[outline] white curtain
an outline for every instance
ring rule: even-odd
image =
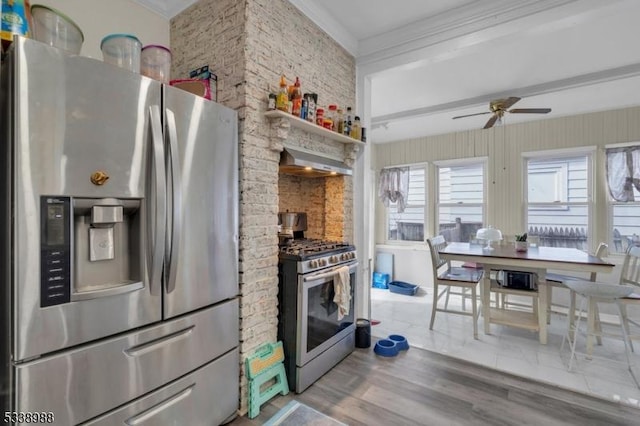
[[[640,192],[640,146],[617,148],[611,148],[606,150],[607,164],[607,181],[610,194],[614,201],[625,202],[634,201],[634,194],[633,187]]]
[[[378,193],[379,199],[384,203],[385,207],[389,207],[391,203],[397,203],[398,212],[400,213],[404,212],[407,204],[409,184],[409,167],[401,167],[399,168],[390,168],[382,169],[380,173]]]

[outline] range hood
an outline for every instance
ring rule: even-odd
[[[308,177],[324,177],[338,175],[352,175],[352,169],[342,162],[337,160],[325,157],[305,151],[285,147],[281,154],[280,164],[279,169],[281,173],[292,175]]]

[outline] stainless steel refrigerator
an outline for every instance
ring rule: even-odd
[[[137,425],[217,425],[235,414],[239,398],[238,195],[237,113],[223,106],[153,80],[89,58],[72,56],[33,40],[17,37],[2,69],[1,153],[0,270],[2,377],[1,388],[4,411],[20,413],[52,413],[56,424]]]

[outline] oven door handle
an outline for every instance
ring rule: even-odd
[[[336,275],[337,271],[344,266],[349,266],[350,271],[357,266],[357,262],[356,262],[345,265],[341,265],[331,269],[329,271],[311,275],[303,277],[303,281],[306,282],[312,281],[319,280],[331,277]]]

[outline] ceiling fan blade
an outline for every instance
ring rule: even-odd
[[[483,129],[487,129],[493,127],[499,116],[495,115],[491,117],[483,128]]]
[[[508,97],[502,104],[502,109],[506,109],[505,110],[509,108],[521,99],[520,97]]]
[[[452,117],[452,119],[455,119],[469,117],[473,116],[489,114],[493,112],[490,111],[486,111],[488,112],[484,112],[478,113],[465,115]]]
[[[511,113],[534,113],[545,114],[551,112],[551,108],[526,108],[522,109],[514,109],[508,111]]]

